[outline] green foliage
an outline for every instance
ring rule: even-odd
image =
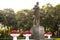
[[[34,10],[33,9],[29,10],[28,9],[20,10],[15,13],[13,9],[9,8],[7,8],[3,10],[0,10],[0,23],[4,24],[4,25],[8,26],[8,29],[9,30],[5,31],[6,36],[5,34],[6,38],[7,36],[11,36],[9,34],[10,31],[14,29],[18,29],[21,33],[21,37],[22,36],[22,32],[26,30],[30,30],[31,28],[32,26],[33,28],[33,18],[34,20],[33,16],[33,12]],[[46,32],[47,31],[52,31],[50,32],[58,31],[58,29],[60,26],[59,27],[60,23],[60,4],[59,4],[54,7],[50,4],[49,3],[45,5],[41,8],[39,9],[41,9],[40,12],[40,25],[44,26]],[[2,34],[3,33],[4,35],[4,32],[0,30],[0,34]],[[22,29],[22,30],[21,31],[21,29]]]
[[[33,21],[32,14],[31,15],[30,10],[21,10],[23,11],[18,11],[16,15],[17,23],[17,27],[19,27],[21,29],[26,30],[30,30],[31,26],[32,28],[32,21],[33,23],[32,19]],[[27,13],[27,14],[26,15],[26,13]],[[17,17],[18,17],[18,18],[17,19]]]

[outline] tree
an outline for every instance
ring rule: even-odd
[[[13,29],[16,25],[16,19],[15,15],[14,10],[10,8],[7,8],[3,10],[4,21],[4,25],[11,26],[13,26]]]
[[[26,30],[30,30],[30,29],[32,26],[32,22],[33,18],[32,15],[31,10],[20,10],[22,11],[18,11],[16,15],[17,22],[17,26],[21,29]]]
[[[0,21],[2,24],[4,19],[3,15],[3,12],[4,11],[0,10]]]

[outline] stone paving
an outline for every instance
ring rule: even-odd
[[[44,40],[55,40],[53,38],[51,39],[44,38],[46,39]],[[26,40],[24,39],[17,39],[20,40]],[[31,40],[35,40],[33,39],[28,39]]]

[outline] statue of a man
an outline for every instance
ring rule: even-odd
[[[37,2],[33,9],[34,9],[34,13],[33,17],[34,15],[33,26],[31,29],[32,34],[32,38],[35,40],[44,40],[44,27],[42,26],[40,26],[40,13],[39,2]]]
[[[33,9],[34,9],[34,14],[33,12],[34,16],[34,19],[33,24],[35,25],[39,25],[40,21],[40,13],[39,2],[37,2]]]

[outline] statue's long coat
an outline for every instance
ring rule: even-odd
[[[40,17],[40,9],[38,5],[34,5],[36,6],[32,9],[34,9],[34,14],[37,19],[41,18]]]

